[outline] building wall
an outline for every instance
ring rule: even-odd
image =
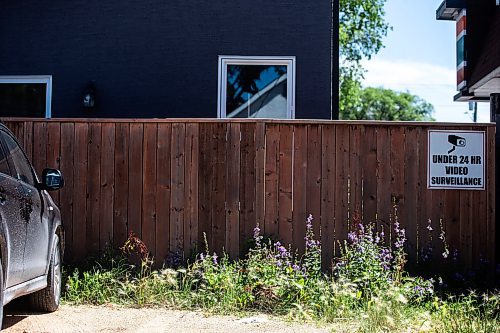
[[[265,55],[296,56],[296,118],[331,118],[331,70],[331,0],[304,1],[294,0],[211,0],[186,1],[174,0],[59,0],[49,1],[23,0],[2,1],[0,15],[0,75],[53,75],[52,117],[217,117],[217,75],[218,55]],[[93,111],[84,110],[81,104],[83,90],[90,80],[95,81],[97,102]]]

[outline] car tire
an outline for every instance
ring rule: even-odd
[[[53,312],[57,310],[60,302],[62,277],[61,266],[61,262],[59,242],[58,236],[55,234],[55,242],[49,268],[47,283],[47,287],[30,295],[30,300],[33,310],[45,312]]]

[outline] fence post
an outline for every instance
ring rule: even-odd
[[[500,175],[499,171],[500,167],[500,93],[494,93],[490,95],[490,121],[496,123],[495,148],[495,170],[495,208],[500,207]],[[496,260],[496,264],[500,264],[500,213],[495,211],[495,227],[496,233],[495,240],[496,252],[495,256]]]

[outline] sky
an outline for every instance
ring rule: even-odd
[[[385,7],[386,13],[386,19],[393,28],[384,40],[385,47],[379,53],[363,63],[366,70],[364,86],[382,87],[402,91],[407,91],[420,97],[433,104],[435,111],[433,117],[440,122],[472,122],[472,115],[467,102],[454,102],[453,97],[456,93],[456,56],[455,21],[439,21],[435,20],[436,10],[443,0],[423,0],[417,2],[413,0],[387,0]],[[489,122],[489,103],[478,103],[478,122]]]

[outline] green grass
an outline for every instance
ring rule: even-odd
[[[226,256],[219,257],[207,249],[184,268],[152,270],[146,246],[135,236],[131,236],[120,254],[102,258],[89,268],[82,271],[76,269],[66,272],[66,287],[62,301],[71,304],[97,304],[114,303],[129,306],[161,306],[184,309],[202,309],[208,312],[223,314],[239,314],[249,312],[263,312],[295,320],[329,324],[334,332],[447,332],[500,333],[500,293],[496,292],[480,295],[470,292],[465,295],[451,297],[444,294],[437,295],[430,280],[409,276],[404,270],[406,255],[403,250],[404,231],[395,230],[394,245],[386,246],[372,227],[360,225],[359,230],[350,234],[350,242],[344,244],[341,258],[335,266],[331,275],[322,274],[320,267],[321,245],[314,238],[311,219],[307,221],[306,254],[300,255],[279,243],[265,242],[256,227],[254,238],[255,245],[244,259],[232,261]],[[141,258],[139,265],[130,265],[128,258],[134,253]]]

